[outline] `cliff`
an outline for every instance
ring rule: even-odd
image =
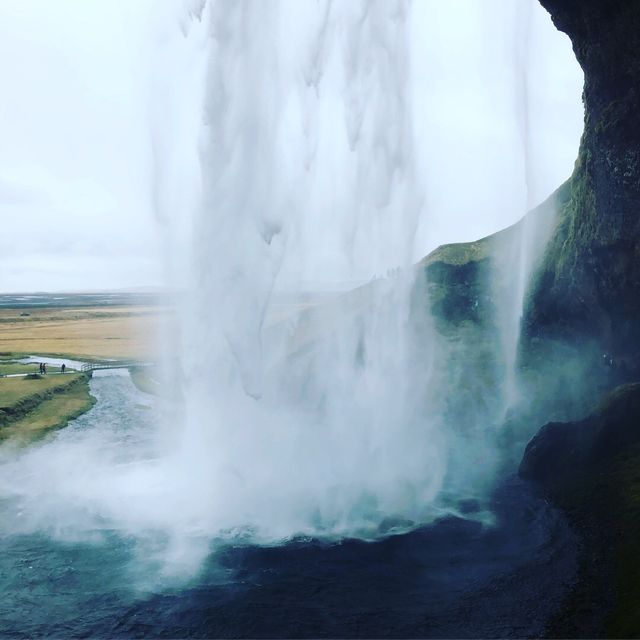
[[[547,249],[543,264],[533,283],[525,320],[525,336],[558,339],[576,343],[586,340],[596,342],[603,353],[626,370],[629,381],[640,374],[640,126],[640,4],[635,0],[540,0],[558,28],[568,34],[585,77],[584,91],[585,123],[579,154],[570,184],[570,199],[560,211],[559,226]]]
[[[538,483],[546,494],[564,510],[582,536],[578,580],[559,617],[550,625],[550,635],[636,637],[640,634],[640,557],[635,546],[640,532],[640,383],[640,339],[640,55],[640,3],[635,0],[540,0],[558,28],[568,34],[585,76],[584,94],[585,126],[576,165],[569,184],[570,198],[559,210],[557,227],[533,280],[524,318],[521,351],[523,365],[536,370],[536,350],[554,342],[568,346],[591,374],[593,384],[585,386],[578,376],[574,376],[574,385],[583,385],[583,410],[589,405],[589,391],[596,402],[604,390],[616,387],[589,416],[581,420],[547,423],[526,447],[519,474]]]
[[[640,558],[635,545],[640,533],[640,383],[640,319],[640,89],[640,3],[636,0],[540,0],[557,27],[569,36],[577,59],[584,72],[584,131],[573,175],[542,209],[534,210],[514,228],[474,243],[442,247],[422,261],[432,311],[440,334],[465,345],[466,355],[486,344],[485,364],[495,371],[486,388],[497,394],[502,373],[496,369],[501,343],[494,338],[500,331],[498,303],[513,286],[507,270],[517,245],[518,229],[529,220],[547,219],[548,238],[539,233],[538,253],[532,261],[529,288],[525,295],[517,366],[518,385],[525,401],[516,407],[502,429],[505,440],[515,447],[542,422],[548,422],[528,444],[520,466],[521,475],[535,482],[565,512],[582,537],[578,579],[559,615],[548,626],[549,635],[573,637],[596,636],[637,637],[640,632]]]

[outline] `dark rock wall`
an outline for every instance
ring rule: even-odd
[[[619,387],[610,394],[594,413],[583,420],[571,423],[554,422],[546,424],[528,444],[520,466],[520,476],[535,480],[554,493],[558,492],[566,482],[571,481],[577,473],[590,469],[628,448],[640,443],[640,382]]]
[[[578,422],[550,423],[544,426],[528,445],[520,467],[520,475],[538,483],[553,502],[564,510],[575,530],[580,533],[579,564],[577,579],[560,611],[548,624],[547,637],[595,637],[636,638],[640,636],[640,555],[636,548],[640,534],[640,383],[622,385],[608,395],[593,414]]]
[[[568,34],[585,76],[583,99],[585,107],[585,128],[570,188],[571,197],[562,210],[559,227],[548,248],[543,265],[533,284],[525,322],[525,335],[575,341],[586,338],[597,341],[604,353],[628,371],[630,380],[640,372],[640,31],[640,3],[636,0],[540,0],[558,28]]]
[[[596,402],[608,387],[640,379],[640,0],[540,0],[557,27],[568,35],[585,76],[584,93],[585,127],[570,187],[570,198],[560,210],[557,228],[531,286],[523,327],[522,358],[532,372],[541,370],[534,354],[546,351],[549,344],[562,344],[576,355],[564,359],[582,363],[584,373],[564,385],[584,385],[583,404],[586,409],[590,395]],[[550,498],[564,509],[583,538],[578,579],[557,620],[550,626],[550,635],[572,637],[596,636],[637,637],[640,633],[640,557],[636,546],[640,523],[640,383],[618,386],[589,417],[573,422],[552,422],[543,427],[527,446],[520,468],[520,474],[539,483]],[[540,383],[529,387],[539,391]]]

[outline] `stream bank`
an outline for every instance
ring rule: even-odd
[[[21,361],[5,359],[0,364],[0,372],[4,377],[0,377],[0,442],[11,441],[15,444],[28,444],[52,431],[67,426],[69,422],[89,410],[95,404],[95,398],[91,395],[88,380],[83,374],[70,370],[61,376],[58,363],[45,358],[31,357]],[[46,361],[49,365],[49,373],[45,375],[38,374],[35,362]]]

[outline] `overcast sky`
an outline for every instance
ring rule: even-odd
[[[102,288],[144,284],[156,281],[155,236],[149,197],[150,189],[148,47],[149,39],[146,1],[4,0],[0,3],[0,81],[3,88],[0,112],[0,214],[2,220],[0,289],[5,291]]]
[[[159,285],[163,271],[154,196],[158,153],[172,153],[172,141],[183,141],[174,161],[163,164],[185,188],[184,203],[193,203],[198,170],[193,95],[183,101],[184,92],[197,94],[199,65],[189,63],[189,55],[199,55],[192,45],[177,46],[183,36],[179,23],[172,32],[170,0],[4,0],[0,4],[0,220],[0,291],[86,290]],[[518,199],[501,178],[505,166],[524,156],[522,142],[514,133],[522,106],[519,102],[526,95],[529,173],[529,207],[538,202],[570,174],[582,125],[580,98],[582,77],[566,37],[556,31],[538,2],[502,0],[415,1],[413,78],[416,84],[416,145],[433,150],[420,165],[429,198],[419,242],[426,251],[443,242],[473,239],[514,222],[523,212],[512,204]],[[159,126],[174,131],[159,144],[153,129]],[[505,6],[526,14],[524,19],[505,14]],[[164,215],[182,205],[166,201]],[[527,24],[526,34],[516,32],[521,24]],[[172,64],[175,56],[182,57],[182,64]]]

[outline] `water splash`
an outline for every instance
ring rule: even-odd
[[[451,486],[463,494],[475,481],[483,486],[496,465],[496,453],[490,453],[496,416],[479,411],[471,434],[448,422],[447,411],[458,390],[447,386],[442,362],[452,350],[442,346],[428,314],[417,323],[409,310],[416,297],[428,295],[415,287],[416,234],[423,220],[425,196],[416,139],[411,17],[414,6],[408,1],[321,2],[310,4],[281,1],[267,6],[247,0],[240,2],[208,2],[200,15],[208,35],[207,67],[200,151],[202,196],[193,220],[192,259],[186,274],[189,288],[181,319],[179,384],[184,403],[184,429],[177,444],[176,464],[193,486],[194,514],[206,514],[207,527],[244,527],[267,539],[294,534],[372,535],[387,517],[417,523],[434,516]],[[505,291],[501,291],[499,316],[505,361],[505,397],[515,395],[514,377],[520,318],[533,252],[529,250],[530,233],[525,219],[498,268],[509,272]],[[389,276],[325,304],[305,303],[300,281],[362,281],[382,271]],[[515,65],[517,96],[512,136],[528,149],[525,40]],[[284,291],[297,293],[298,297],[276,322],[272,313]],[[472,473],[466,462],[474,447],[487,453]],[[529,160],[524,157],[521,202],[528,201]],[[529,19],[516,13],[512,19],[526,31]]]
[[[422,13],[444,5],[385,0],[337,2],[199,0],[170,6],[161,70],[153,86],[159,98],[153,116],[158,220],[165,230],[167,275],[173,286],[187,284],[176,320],[162,336],[171,382],[162,430],[130,428],[136,411],[121,416],[117,396],[51,442],[20,456],[1,460],[0,495],[25,505],[25,531],[43,530],[53,536],[101,537],[111,529],[136,538],[153,565],[158,560],[192,575],[215,539],[237,537],[271,543],[302,535],[376,537],[458,510],[459,499],[485,495],[495,469],[493,386],[482,383],[483,370],[469,361],[465,343],[442,340],[429,314],[424,276],[411,265],[443,237],[430,238],[432,217],[450,215],[457,203],[466,202],[477,217],[491,219],[491,230],[522,213],[522,181],[507,179],[486,189],[483,163],[489,143],[483,141],[481,161],[471,151],[473,106],[446,128],[437,109],[427,110],[438,89],[420,90],[431,76],[414,72],[430,22]],[[502,133],[513,156],[520,157],[514,104],[502,105],[500,92],[479,98],[511,115]],[[501,296],[512,331],[523,289],[510,282],[508,294]],[[432,133],[453,126],[464,129],[463,146],[452,148]],[[490,408],[464,403],[470,395],[478,396]],[[484,205],[476,203],[482,187],[491,196]],[[512,275],[518,254],[502,266]],[[483,35],[478,51],[493,41]],[[15,476],[25,480],[17,489],[11,483]],[[74,460],[85,460],[68,474]],[[501,12],[512,3],[496,3]]]
[[[182,455],[202,492],[202,509],[227,526],[242,524],[268,536],[316,532],[338,533],[372,530],[388,515],[420,520],[441,485],[443,467],[428,418],[418,416],[420,399],[412,383],[407,334],[414,238],[421,205],[412,147],[412,117],[407,42],[409,2],[319,3],[311,20],[295,13],[294,4],[212,3],[208,8],[210,47],[202,149],[203,200],[195,221],[194,258],[189,279],[192,284],[183,322],[183,389],[186,416]],[[402,265],[402,275],[367,288],[362,297],[302,316],[293,312],[291,331],[264,332],[266,315],[288,261],[305,261],[298,249],[309,247],[316,215],[333,233],[340,250],[329,257],[343,262],[343,275],[356,277],[366,270]],[[296,353],[298,343],[314,344],[307,354]],[[332,175],[320,170],[333,162],[338,172]],[[311,36],[292,37],[293,26]],[[316,134],[330,125],[333,129],[329,137]]]

